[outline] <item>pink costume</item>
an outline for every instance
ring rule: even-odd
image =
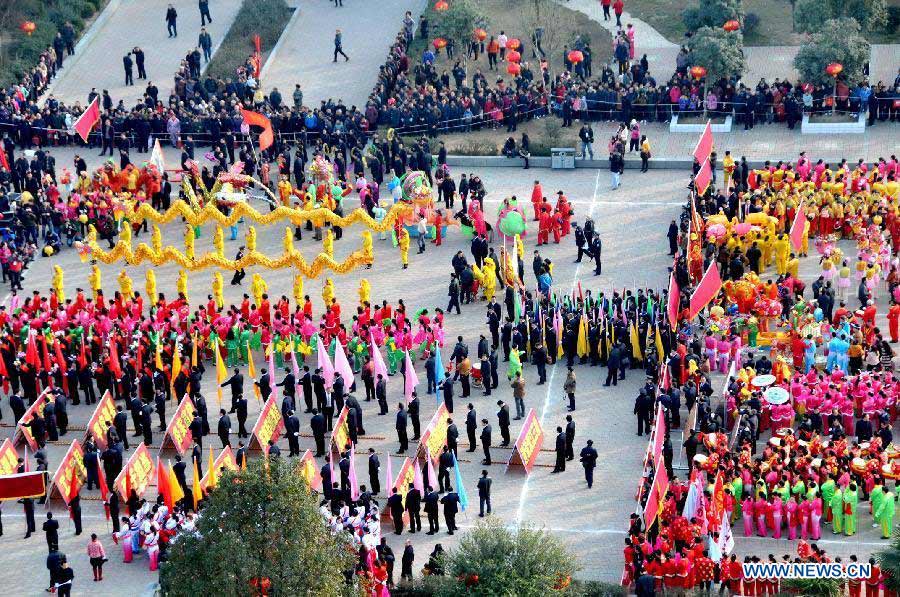
[[[762,537],[767,537],[766,520],[766,515],[769,507],[766,501],[760,496],[755,502],[754,513],[756,518],[758,535]]]
[[[773,537],[777,539],[781,539],[782,521],[783,513],[782,515],[783,504],[780,496],[774,496],[772,507],[773,509]]]
[[[791,541],[796,539],[797,522],[797,504],[793,496],[788,502],[785,508],[787,512],[788,537]]]
[[[799,506],[800,530],[800,536],[805,541],[808,537],[809,520],[811,508],[809,500],[804,500]]]
[[[742,515],[744,527],[744,535],[749,537],[753,535],[753,502],[752,498],[748,497],[742,501]]]
[[[115,536],[118,541],[122,546],[123,552],[123,563],[129,563],[133,561],[132,538],[132,531],[126,524]]]
[[[731,347],[731,342],[723,338],[717,342],[718,362],[719,373],[727,374],[729,358]]]

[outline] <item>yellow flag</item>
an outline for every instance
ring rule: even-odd
[[[191,366],[196,367],[198,363],[198,348],[197,344],[198,340],[196,332],[192,336],[192,343]]]
[[[161,356],[161,342],[158,340],[156,344],[155,355],[155,365],[158,370],[163,371],[163,362]]]
[[[173,502],[177,503],[178,501],[183,499],[185,495],[183,490],[175,475],[170,462],[168,464],[168,475],[170,490],[172,494]]]
[[[172,393],[175,394],[175,379],[181,372],[181,347],[176,340],[175,345],[175,349],[172,354],[172,379],[168,381],[172,386]],[[175,400],[181,400],[181,396],[175,396]]]
[[[193,483],[192,488],[194,509],[196,510],[198,503],[202,496],[202,491],[200,483],[199,470],[199,460],[195,460],[193,468]]]
[[[217,384],[217,394],[218,404],[221,409],[222,402],[222,385],[227,378],[227,370],[222,359],[220,349],[217,344],[214,348],[216,364]]]
[[[256,377],[256,370],[253,358],[252,352],[248,342],[247,346],[248,362],[248,373],[251,378],[252,379]],[[261,402],[261,393],[259,387],[256,383],[252,383],[253,390],[256,397],[259,402]]]
[[[657,325],[656,330],[655,339],[655,343],[658,355],[661,363],[664,359],[664,355],[663,352],[664,348],[659,328]]]
[[[208,475],[208,482],[207,487],[208,489],[216,487],[218,483],[217,472],[215,469],[215,460],[213,456],[213,450],[211,445],[209,448]]]
[[[632,356],[635,360],[639,361],[643,359],[640,344],[640,340],[638,332],[636,325],[632,322],[630,334],[630,338],[632,346]]]

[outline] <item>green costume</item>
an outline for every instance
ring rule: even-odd
[[[403,359],[404,355],[403,352],[398,349],[394,338],[389,338],[386,344],[387,346],[388,372],[389,375],[394,375],[397,371],[400,363]]]
[[[876,523],[880,522],[878,513],[884,498],[883,485],[878,484],[873,487],[870,497],[871,506],[873,518]]]
[[[791,494],[797,498],[799,503],[803,498],[806,492],[806,488],[805,484],[801,479],[798,482],[794,484],[791,490]]]
[[[833,479],[829,479],[820,486],[824,509],[823,513],[823,517],[827,522],[829,519],[829,513],[831,510],[831,504],[833,496],[835,492],[836,485]]]
[[[858,495],[857,490],[848,488],[843,495],[844,513],[844,519],[843,523],[845,535],[850,536],[855,534],[857,526],[857,513]]]
[[[893,526],[893,520],[895,509],[895,495],[891,492],[885,490],[882,494],[879,507],[876,513],[876,520],[880,523],[882,531],[882,538],[887,539],[891,537]]]
[[[742,500],[743,483],[741,477],[736,477],[731,483],[732,493],[735,499],[735,506],[732,513],[732,522],[738,520],[742,515],[742,508],[741,504]]]
[[[843,493],[839,487],[836,487],[829,503],[833,514],[833,533],[838,534],[842,533],[843,510]]]
[[[514,379],[517,373],[520,373],[522,370],[522,365],[520,359],[520,352],[516,349],[511,349],[509,357],[509,362],[507,375],[510,380]]]

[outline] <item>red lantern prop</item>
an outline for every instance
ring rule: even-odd
[[[826,73],[833,77],[836,77],[842,72],[843,68],[842,64],[838,63],[832,63],[826,66]]]
[[[448,10],[449,8],[449,3],[444,0],[438,0],[440,1],[436,2],[434,7],[435,11],[440,12],[444,12]]]
[[[694,66],[689,71],[692,77],[698,80],[706,76],[707,70],[705,67],[699,66]]]
[[[512,50],[517,50],[520,48],[521,44],[520,40],[516,38],[512,38],[507,41],[507,49]]]
[[[733,19],[726,22],[723,26],[724,31],[732,32],[736,31],[740,29],[740,24],[738,20]]]
[[[447,46],[447,40],[443,39],[445,38],[438,38],[434,39],[432,43],[435,48],[435,49],[439,50]]]
[[[521,73],[521,68],[519,64],[514,62],[510,62],[507,66],[507,72],[512,75],[517,76]]]
[[[508,62],[515,63],[520,62],[521,58],[521,54],[514,50],[508,52],[506,57]]]
[[[479,41],[484,41],[487,37],[487,32],[482,28],[479,28],[475,29],[474,34],[475,38]]]
[[[20,28],[26,35],[31,36],[36,29],[36,24],[31,21],[24,21],[20,26]]]
[[[582,52],[578,50],[571,50],[567,55],[568,59],[572,64],[576,64],[580,63],[584,60],[584,56]]]

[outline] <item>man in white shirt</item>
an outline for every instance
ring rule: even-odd
[[[508,39],[508,38],[504,31],[501,31],[497,39],[499,48],[499,59],[504,61]]]
[[[424,213],[422,213],[418,222],[417,227],[418,234],[417,238],[418,246],[418,254],[421,254],[425,252],[425,244],[428,231],[428,224],[427,219]]]

